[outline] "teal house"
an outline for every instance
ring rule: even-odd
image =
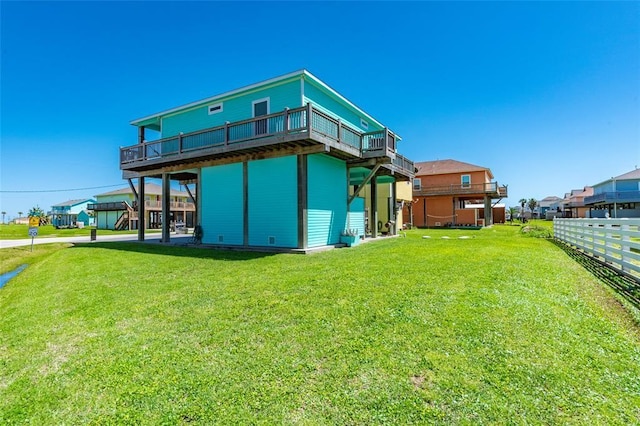
[[[96,201],[92,199],[73,199],[52,206],[49,214],[52,218],[51,222],[54,227],[68,227],[87,226],[93,224],[93,219],[87,209],[88,205]]]
[[[593,186],[593,195],[584,198],[584,202],[585,206],[589,207],[589,217],[596,218],[610,217],[613,218],[640,218],[640,169],[636,168],[635,169],[621,175],[608,179]]]
[[[195,222],[203,231],[202,243],[214,246],[263,249],[305,250],[339,244],[344,234],[356,234],[360,239],[366,232],[367,218],[377,224],[377,184],[412,180],[415,170],[413,162],[398,153],[400,139],[397,134],[306,70],[305,69],[141,118],[130,123],[138,128],[138,144],[120,148],[120,166],[124,178],[137,188],[136,199],[145,199],[145,178],[161,178],[163,194],[169,194],[172,181],[195,185]],[[169,242],[169,223],[162,223],[163,241]],[[138,203],[138,218],[145,218],[144,203]],[[139,239],[144,240],[145,225],[138,226]],[[363,199],[364,187],[368,187],[369,200]],[[168,202],[162,206],[167,215],[170,209]],[[375,226],[370,236],[377,237]]]

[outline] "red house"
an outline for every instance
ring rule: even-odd
[[[412,225],[419,227],[480,226],[486,226],[505,222],[505,212],[504,207],[497,207],[498,202],[507,196],[507,188],[492,180],[494,176],[489,168],[479,166],[450,159],[433,161],[421,162],[415,164],[417,170],[413,183],[413,202],[406,206],[406,215],[412,219]],[[478,208],[479,203],[485,208]]]

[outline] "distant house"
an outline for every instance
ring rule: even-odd
[[[137,201],[136,203],[134,191],[130,186],[120,189],[96,195],[96,201],[87,208],[94,212],[97,229],[109,229],[122,230],[138,228]],[[171,189],[169,202],[170,222],[182,222],[188,227],[194,227],[195,204],[188,192]],[[152,183],[145,183],[144,200],[146,218],[145,222],[147,229],[159,229],[162,223],[162,186]]]
[[[20,224],[25,225],[29,224],[29,218],[27,217],[19,217],[14,219],[11,221],[15,224]]]
[[[86,226],[92,224],[92,219],[90,214],[87,210],[88,205],[96,201],[92,199],[73,199],[52,206],[49,215],[51,218],[51,224],[56,227],[63,227]]]
[[[416,163],[416,175],[413,181],[413,201],[406,207],[407,215],[412,217],[413,226],[424,227],[470,226],[487,226],[497,223],[504,223],[506,214],[504,206],[498,208],[498,202],[502,199],[507,197],[507,188],[492,180],[494,176],[489,168],[479,166],[451,159]],[[482,209],[477,208],[478,203],[484,205]]]
[[[607,215],[612,218],[635,218],[640,217],[640,169],[636,169],[631,171],[604,181],[593,186],[593,193],[589,196],[585,197],[585,205],[589,210],[590,217],[606,217]]]
[[[555,196],[548,196],[538,202],[538,208],[539,218],[545,218],[549,219],[555,216],[560,216],[561,214],[562,208],[561,208],[563,200],[562,198]]]
[[[138,143],[120,149],[120,167],[126,180],[138,179],[137,198],[145,198],[144,180],[150,178],[162,178],[162,198],[167,194],[171,180],[196,184],[196,221],[203,233],[202,242],[213,246],[242,248],[304,250],[338,244],[345,229],[356,229],[359,237],[365,233],[365,213],[368,213],[371,234],[375,237],[378,232],[377,223],[385,213],[379,209],[380,204],[397,203],[393,189],[389,195],[378,190],[378,185],[412,180],[415,164],[398,153],[400,136],[306,70],[300,70],[131,121],[138,129]],[[136,215],[146,221],[146,205],[139,202]],[[169,242],[168,224],[164,220],[162,242]],[[140,226],[139,239],[144,240],[144,227]],[[371,193],[368,203],[364,196],[366,188]],[[169,214],[166,204],[160,213]],[[390,215],[394,216],[396,208],[391,206]],[[150,134],[161,139],[148,140]]]
[[[566,193],[562,203],[563,217],[568,218],[584,218],[589,217],[589,207],[585,203],[585,198],[593,195],[593,187],[586,186],[582,189],[575,189],[568,193]]]

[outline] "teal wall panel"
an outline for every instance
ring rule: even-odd
[[[349,207],[348,218],[348,229],[352,230],[356,230],[358,236],[365,236],[365,198],[357,197],[352,202]]]
[[[249,220],[249,246],[268,246],[294,248],[298,246],[297,169],[297,156],[288,156],[248,162],[248,198]]]
[[[307,218],[308,234],[308,247],[315,247],[339,243],[340,233],[346,229],[347,209],[347,176],[346,163],[342,160],[336,159],[323,154],[308,155],[308,214]]]
[[[201,172],[201,208],[202,212],[201,219],[201,225],[203,229],[203,243],[209,244],[232,245],[243,245],[243,163],[237,163],[233,164],[203,168]]]
[[[326,113],[345,122],[356,129],[362,132],[381,130],[382,128],[355,110],[333,95],[322,89],[313,82],[305,80],[304,85],[304,103],[310,102]],[[361,119],[364,119],[368,124],[368,130],[361,126]]]
[[[217,100],[208,104],[195,107],[185,111],[162,117],[161,128],[161,137],[164,138],[177,135],[181,132],[186,133],[217,126],[224,125],[226,121],[233,122],[249,119],[253,116],[252,102],[264,98],[269,98],[270,113],[283,111],[287,107],[292,109],[302,106],[300,78],[284,83],[234,95],[230,97]],[[209,115],[208,107],[221,102],[223,105],[222,112]]]

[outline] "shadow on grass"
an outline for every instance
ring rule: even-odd
[[[251,260],[275,255],[275,252],[244,251],[203,247],[190,247],[171,245],[163,245],[155,243],[125,242],[95,242],[93,243],[75,243],[73,247],[94,249],[96,248],[147,254],[154,254],[202,259],[210,259],[230,261],[236,261]]]
[[[601,261],[594,258],[555,239],[548,239],[553,243],[564,251],[573,259],[600,280],[612,288],[619,294],[629,301],[635,307],[640,310],[640,283],[608,266]]]

